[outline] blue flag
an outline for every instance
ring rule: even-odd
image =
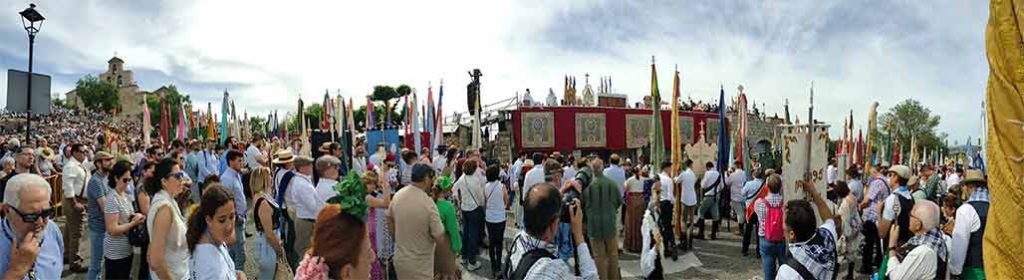
[[[726,113],[726,107],[724,101],[724,85],[720,91],[719,111],[718,144],[718,153],[717,166],[721,176],[726,176],[726,171],[728,170],[730,147],[729,135],[726,128],[727,124]]]

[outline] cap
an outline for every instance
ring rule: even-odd
[[[115,157],[109,153],[105,151],[100,151],[95,154],[94,161],[107,160],[112,159]]]
[[[311,158],[306,156],[298,156],[294,158],[294,164],[296,168],[308,166],[313,164],[314,162],[315,161]]]
[[[894,165],[888,169],[888,172],[892,172],[897,174],[900,178],[907,179],[909,180],[912,175],[912,172],[910,168],[904,165]]]

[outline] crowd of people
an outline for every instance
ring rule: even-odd
[[[74,273],[87,273],[88,279],[286,279],[459,279],[464,271],[478,271],[487,259],[491,276],[497,279],[622,279],[619,256],[624,251],[639,254],[643,279],[664,279],[664,261],[677,261],[681,251],[693,250],[693,239],[718,239],[722,220],[736,219],[742,236],[741,254],[749,257],[749,245],[753,242],[766,279],[829,279],[876,273],[894,279],[984,279],[981,245],[989,199],[982,172],[943,166],[871,166],[865,175],[858,165],[842,172],[830,164],[826,177],[828,191],[820,194],[811,182],[792,180],[807,199],[786,200],[780,171],[755,167],[748,174],[739,161],[729,168],[716,168],[715,163],[644,163],[614,154],[578,156],[522,152],[511,164],[485,159],[477,149],[438,146],[436,151],[403,149],[377,144],[372,155],[363,139],[357,139],[351,155],[336,141],[307,148],[308,142],[255,137],[245,142],[230,136],[225,141],[192,139],[145,146],[132,139],[120,142],[111,130],[133,131],[134,125],[97,124],[87,119],[107,117],[67,113],[58,118],[85,121],[71,133],[48,134],[23,142],[8,134],[0,153],[5,239],[0,239],[0,270],[6,278],[55,279]],[[59,186],[63,228],[52,221],[58,207],[50,197]],[[82,238],[88,238],[89,264],[77,251]],[[255,261],[258,275],[244,275],[245,263]],[[255,253],[244,250],[247,242],[255,242]],[[506,237],[506,228],[516,228],[516,234]]]

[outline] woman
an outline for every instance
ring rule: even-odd
[[[280,226],[279,220],[282,213],[281,209],[270,192],[272,188],[272,178],[270,174],[270,169],[266,167],[260,167],[252,171],[250,178],[250,183],[251,189],[254,193],[253,197],[255,198],[253,212],[253,216],[256,217],[255,225],[257,234],[256,246],[256,250],[259,257],[259,270],[258,279],[275,279],[276,268],[278,263],[278,259],[282,258],[285,252],[281,240],[278,235],[278,230]]]
[[[835,191],[836,195],[841,198],[838,214],[840,215],[842,224],[842,232],[837,245],[839,248],[838,265],[847,265],[847,275],[845,279],[853,279],[855,262],[859,258],[860,254],[859,248],[863,239],[861,232],[862,228],[862,221],[858,209],[858,202],[856,197],[850,190],[845,181],[840,180],[836,182]]]
[[[151,197],[146,191],[142,189],[142,185],[137,185],[134,192],[135,195],[134,200],[136,208],[136,212],[146,217],[148,214],[151,203]],[[150,279],[150,268],[147,256],[148,256],[148,243],[149,239],[147,238],[147,243],[140,246],[140,262],[137,279],[144,280]],[[155,163],[146,161],[142,166],[141,177],[133,182],[145,182],[153,176],[155,169]]]
[[[657,222],[659,210],[658,201],[654,199],[646,208],[642,218],[642,224],[639,230],[642,235],[641,254],[641,268],[644,275],[644,279],[664,279],[663,267],[661,262],[663,253],[662,242],[662,238],[659,227]],[[660,195],[660,191],[655,191],[656,194]]]
[[[626,228],[624,246],[628,251],[635,253],[640,252],[643,246],[641,235],[642,216],[645,209],[643,196],[645,171],[637,172],[625,181],[626,200]]]
[[[146,220],[144,215],[136,213],[132,203],[127,193],[128,186],[131,181],[131,164],[126,161],[119,161],[113,166],[108,178],[108,186],[115,190],[106,194],[104,209],[105,226],[106,230],[103,248],[105,279],[126,279],[130,277],[133,255],[133,249],[127,238],[127,233],[133,228],[142,224]]]
[[[147,215],[147,229],[150,234],[149,255],[151,279],[185,279],[189,278],[188,255],[188,250],[185,237],[186,229],[181,211],[175,198],[183,192],[182,180],[185,174],[174,159],[166,158],[159,161],[154,170],[154,176],[147,179],[145,187],[147,193],[154,199]]]
[[[491,165],[486,170],[487,183],[485,186],[485,194],[484,199],[486,208],[485,211],[485,219],[487,232],[489,243],[488,249],[491,262],[491,270],[494,277],[498,279],[502,257],[503,243],[506,221],[506,215],[505,210],[509,201],[509,196],[506,188],[500,180],[498,165]]]
[[[235,207],[232,195],[220,187],[212,187],[204,192],[198,208],[189,220],[186,237],[189,251],[193,254],[190,260],[191,272],[191,279],[226,279],[230,280],[245,279],[244,272],[236,270],[227,248],[227,243],[235,243]]]
[[[366,204],[355,207],[363,210],[350,208],[344,210],[337,204],[330,203],[320,211],[315,223],[312,244],[296,271],[295,280],[333,279],[343,280],[352,279],[367,279],[370,275],[371,267],[375,254],[371,246],[366,225],[360,216],[366,213]],[[353,196],[348,199],[358,199]]]
[[[432,189],[432,197],[436,204],[440,218],[444,227],[451,246],[436,246],[435,250],[434,279],[461,279],[461,273],[458,268],[456,252],[460,252],[462,248],[462,242],[457,219],[455,206],[445,198],[449,194],[453,184],[451,178],[447,176],[441,176],[437,181]]]
[[[369,235],[372,245],[373,250],[377,252],[375,262],[371,269],[371,279],[384,279],[386,274],[391,275],[390,271],[394,249],[393,241],[387,228],[386,213],[391,201],[391,191],[386,174],[389,174],[389,167],[382,165],[380,176],[375,170],[369,170],[362,175],[362,182],[365,186],[368,194],[365,196],[365,200],[370,208],[368,222]]]

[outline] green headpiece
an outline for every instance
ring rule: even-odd
[[[441,176],[438,183],[439,187],[442,191],[446,191],[450,189],[451,188],[453,184],[452,180],[450,176]]]
[[[329,199],[327,203],[339,204],[343,213],[347,213],[356,217],[365,222],[367,218],[368,205],[365,200],[367,193],[366,188],[359,176],[354,172],[350,172],[344,179],[333,187],[337,195]]]

